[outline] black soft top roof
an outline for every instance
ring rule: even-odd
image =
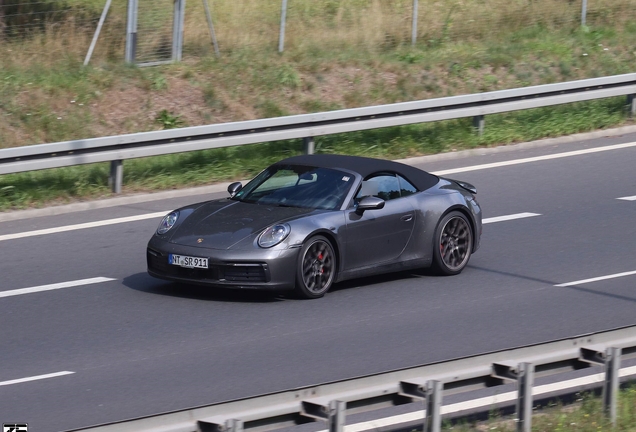
[[[359,173],[365,179],[372,174],[380,172],[391,172],[396,173],[405,178],[421,191],[425,190],[437,184],[439,180],[437,176],[411,166],[387,160],[378,159],[355,156],[324,154],[317,155],[303,155],[291,157],[278,162],[277,164],[283,164],[307,166],[338,169],[337,168],[345,169]]]

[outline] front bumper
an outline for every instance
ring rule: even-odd
[[[148,245],[146,254],[149,275],[171,281],[216,287],[273,290],[273,291],[294,289],[298,255],[301,248],[280,249],[220,250],[178,245],[166,242],[153,236]],[[209,268],[205,269],[187,268],[168,264],[168,254],[177,254],[181,255],[208,258]]]

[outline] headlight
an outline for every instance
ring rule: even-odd
[[[261,234],[258,239],[258,245],[264,248],[268,248],[276,245],[283,241],[289,234],[291,230],[290,226],[287,224],[277,224],[264,230]]]
[[[162,235],[168,232],[175,224],[179,216],[179,211],[174,211],[163,217],[156,232],[158,235]]]

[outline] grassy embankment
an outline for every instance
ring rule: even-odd
[[[102,1],[66,0],[70,7],[61,23],[47,25],[44,31],[25,38],[6,39],[0,51],[0,148],[151,130],[177,126],[189,126],[432,98],[633,72],[636,58],[636,0],[607,0],[590,4],[587,29],[579,27],[579,3],[545,0],[513,2],[501,0],[439,2],[420,1],[419,43],[410,47],[410,0],[348,0],[317,2],[297,0],[289,10],[285,54],[277,54],[279,2],[269,1],[256,11],[247,0],[218,0],[214,2],[215,26],[223,55],[214,58],[200,2],[189,2],[186,24],[184,63],[154,68],[134,68],[122,66],[125,21],[124,2],[116,2],[89,68],[81,66]],[[377,130],[317,138],[317,151],[395,158],[524,141],[616,126],[632,122],[626,115],[625,98],[619,98],[486,117],[485,135],[476,136],[468,119]],[[298,141],[265,144],[125,161],[124,192],[167,189],[250,176],[274,160],[300,152],[302,143]],[[106,163],[0,177],[0,210],[108,195]],[[169,11],[159,15],[144,15],[140,27],[170,19]],[[139,46],[148,52],[154,45],[151,37]],[[73,15],[80,4],[83,12]]]
[[[614,428],[602,412],[602,401],[600,397],[589,393],[584,394],[572,404],[564,405],[556,403],[535,410],[532,420],[532,430],[538,432],[631,432],[636,431],[636,388],[629,387],[619,392],[617,412],[617,421]],[[478,431],[515,432],[517,425],[514,420],[514,416],[501,416],[496,413],[492,413],[487,421],[478,421],[472,422],[462,421],[454,423],[448,422],[443,426],[442,430],[461,432]]]

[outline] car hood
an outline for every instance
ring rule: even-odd
[[[249,236],[257,235],[268,226],[300,217],[315,211],[314,209],[304,208],[270,206],[225,200],[207,202],[195,209],[181,222],[170,239],[170,243],[197,247],[217,249],[227,249]]]

